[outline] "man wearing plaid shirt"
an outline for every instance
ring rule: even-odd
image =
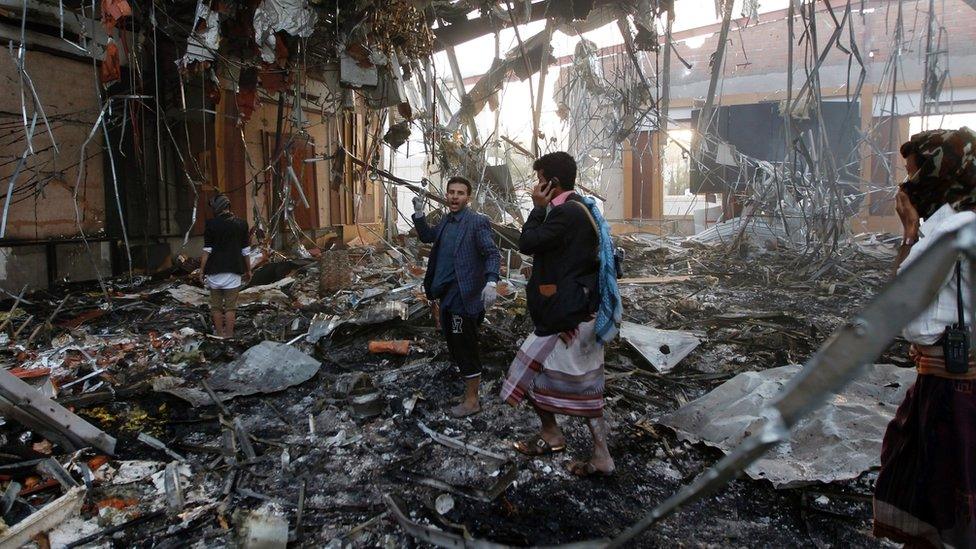
[[[413,199],[415,211],[413,219],[420,241],[433,244],[424,283],[425,293],[429,299],[439,301],[441,329],[453,361],[465,380],[465,392],[461,402],[450,410],[454,417],[464,417],[480,412],[478,392],[482,370],[478,347],[478,331],[486,309],[491,307],[497,298],[496,285],[499,278],[500,254],[492,238],[491,228],[487,217],[470,211],[467,207],[472,190],[471,183],[463,177],[457,176],[448,179],[447,196],[449,211],[435,228],[430,228],[423,213],[424,199],[418,196]]]

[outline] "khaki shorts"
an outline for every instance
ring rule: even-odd
[[[217,312],[231,312],[236,310],[240,288],[232,289],[210,289],[210,306],[212,311]]]

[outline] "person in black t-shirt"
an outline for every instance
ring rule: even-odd
[[[250,261],[248,257],[249,247],[249,232],[247,222],[233,215],[230,210],[230,201],[224,194],[218,194],[211,199],[210,205],[215,215],[213,219],[207,220],[205,227],[203,253],[201,259],[200,277],[204,286],[210,290],[210,304],[215,333],[219,337],[233,338],[235,324],[237,299],[240,289],[251,277]]]

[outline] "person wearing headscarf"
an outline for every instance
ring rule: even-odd
[[[215,218],[207,220],[205,225],[203,253],[201,257],[200,277],[203,284],[210,292],[211,315],[214,325],[215,335],[227,338],[233,337],[235,325],[238,294],[242,286],[251,276],[250,262],[248,258],[249,246],[249,229],[246,221],[235,216],[231,211],[229,198],[222,194],[217,194],[209,202]]]
[[[887,428],[882,444],[881,467],[874,494],[874,534],[913,547],[976,547],[976,365],[970,353],[967,372],[964,359],[960,367],[947,367],[943,345],[947,330],[958,323],[960,301],[966,326],[973,326],[968,313],[971,296],[968,259],[961,259],[927,310],[905,327],[902,334],[911,345],[910,356],[916,366],[918,376]],[[917,133],[900,148],[909,175],[898,191],[896,207],[904,228],[899,271],[919,260],[926,249],[944,235],[976,221],[976,133],[965,127],[958,130],[936,130]]]

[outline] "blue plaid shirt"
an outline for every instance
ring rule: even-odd
[[[413,219],[419,239],[423,242],[433,244],[429,265],[424,282],[424,288],[428,298],[440,300],[442,308],[455,314],[476,317],[484,311],[481,293],[487,282],[499,280],[500,254],[494,242],[491,225],[487,217],[465,209],[455,215],[445,215],[436,227],[428,226],[424,214],[414,214]],[[454,276],[443,295],[435,293],[441,280],[436,280],[441,275],[448,281],[447,271],[441,271],[441,258],[445,253]],[[441,247],[452,249],[452,253],[442,252]],[[450,238],[455,241],[446,245],[445,238]]]
[[[466,208],[458,212],[446,215],[443,229],[441,233],[432,288],[432,294],[440,299],[442,309],[455,314],[464,314],[464,307],[460,294],[455,267],[455,258],[461,222],[469,210]]]

